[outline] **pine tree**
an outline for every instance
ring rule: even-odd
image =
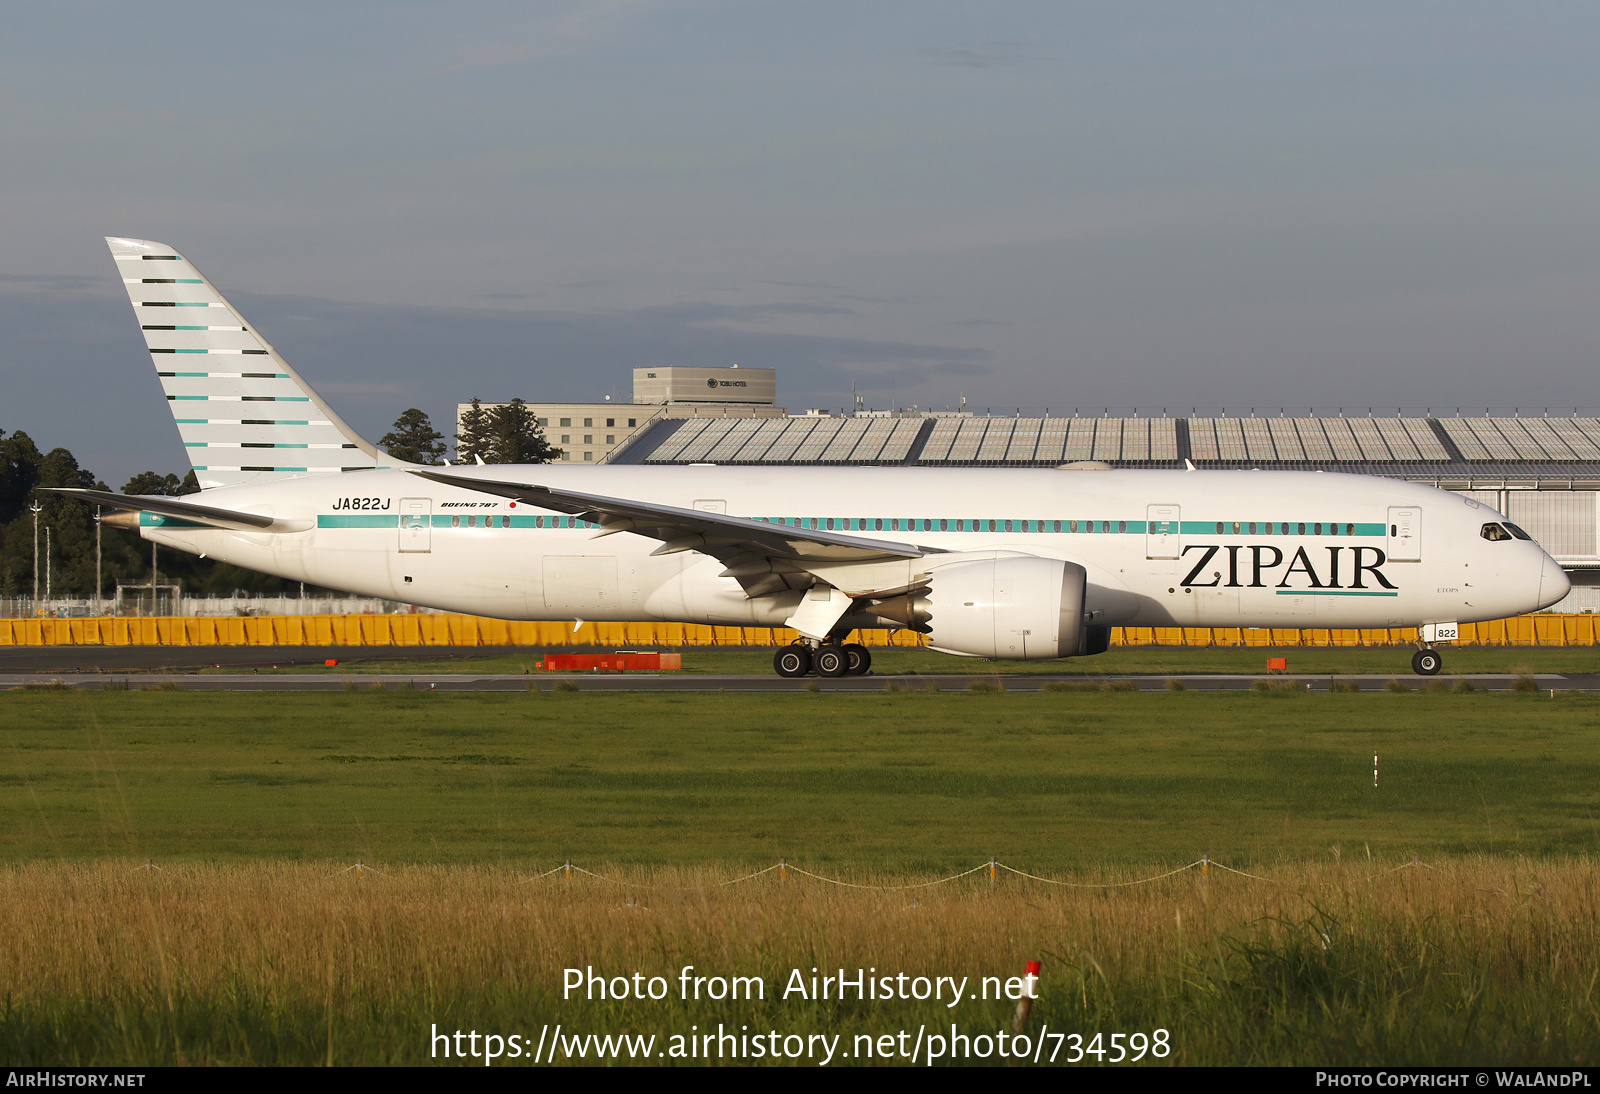
[[[486,429],[489,444],[484,456],[485,462],[500,464],[536,464],[552,462],[558,451],[550,446],[536,418],[521,398],[514,398],[511,402],[496,406],[487,412]]]
[[[470,409],[460,415],[460,432],[454,435],[457,445],[457,461],[461,463],[474,463],[478,457],[487,460],[491,441],[488,432],[488,412],[482,407],[480,399],[476,396],[471,400]]]
[[[380,439],[379,444],[394,458],[415,464],[439,465],[446,451],[443,435],[434,429],[427,414],[415,407],[405,410],[394,423],[392,431]]]
[[[154,471],[145,471],[135,475],[124,485],[122,493],[137,496],[176,496],[193,491],[183,489],[188,483],[188,479],[180,481],[176,475],[168,473],[164,476]]]

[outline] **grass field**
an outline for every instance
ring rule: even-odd
[[[872,966],[951,975],[1015,975],[1030,957],[1046,962],[1047,990],[1034,1020],[1085,1032],[1169,1029],[1178,1063],[1600,1062],[1600,873],[1600,702],[1520,693],[881,692],[864,694],[432,693],[388,689],[319,694],[11,691],[0,702],[0,978],[11,987],[0,1015],[0,1057],[9,1062],[406,1062],[424,1058],[426,1024],[536,1035],[546,1021],[584,1032],[660,1032],[724,1021],[800,1032],[881,1033],[938,1021],[1007,1028],[1008,1003],[799,1005],[590,1003],[558,998],[564,966],[667,973],[683,965],[781,980],[791,967]],[[1183,867],[1202,855],[1269,880],[1190,870],[1145,887],[1069,889],[1005,874],[992,892],[984,874],[918,892],[842,889],[799,875],[719,884],[784,859],[811,872],[854,883],[926,882],[997,859],[1029,873],[1098,886]],[[569,858],[591,875],[529,880]]]
[[[943,871],[998,857],[1034,872],[1193,860],[1203,852],[1244,865],[1326,858],[1335,846],[1363,855],[1574,854],[1600,852],[1600,703],[1545,694],[1048,693],[684,694],[554,692],[449,694],[392,690],[320,694],[20,691],[1,694],[0,855],[12,861],[110,856],[464,862],[766,865],[781,856],[844,870]],[[1380,786],[1372,787],[1372,753],[1380,753]]]
[[[620,1034],[655,1038],[644,1058],[657,1064],[692,1032],[777,1033],[786,1050],[814,1034],[836,1037],[834,1065],[882,1061],[884,1036],[895,1053],[914,1049],[919,1029],[945,1037],[953,1024],[993,1064],[998,1033],[1012,1034],[1013,1003],[994,996],[1032,958],[1044,966],[1028,1044],[1057,1061],[1109,1062],[1110,1033],[1141,1035],[1144,1064],[1590,1064],[1600,1062],[1595,989],[1600,950],[1592,866],[1488,859],[1454,861],[1432,870],[1377,872],[1363,862],[1270,869],[1265,880],[1188,873],[1143,888],[1062,890],[1012,881],[993,894],[982,879],[908,893],[843,890],[770,874],[730,887],[696,870],[629,871],[623,884],[524,879],[511,871],[472,867],[398,867],[360,879],[329,864],[266,864],[131,871],[120,865],[0,869],[0,973],[9,987],[0,1019],[0,1050],[8,1064],[429,1063],[434,1028],[523,1037],[528,1051],[558,1022],[568,1038]],[[954,977],[968,985],[960,1002],[783,997],[797,969],[804,984],[813,970]],[[564,968],[592,969],[602,976],[661,976],[661,1000],[563,998]],[[760,999],[681,999],[683,966],[702,976],[759,978]]]
[[[1291,672],[1310,674],[1392,674],[1409,678],[1412,647],[1296,647],[1279,649],[1224,647],[1118,647],[1100,655],[1051,661],[1021,662],[963,658],[920,649],[889,648],[873,650],[873,671],[879,675],[1012,674],[1085,675],[1140,674],[1145,675],[1265,673],[1268,657],[1287,657]],[[429,657],[424,649],[411,657],[393,648],[374,648],[371,658],[352,658],[331,669],[321,664],[263,667],[259,671],[347,674],[463,673],[532,674],[544,651],[535,649],[512,656],[474,656],[469,648],[453,648],[448,657]],[[1600,671],[1600,647],[1505,647],[1471,646],[1444,650],[1446,673],[1590,673]],[[771,649],[694,647],[683,650],[683,672],[691,674],[771,674]],[[236,672],[240,669],[225,666],[213,672]]]

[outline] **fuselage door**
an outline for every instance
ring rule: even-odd
[[[431,551],[431,498],[401,498],[399,502],[399,551],[403,553],[427,553]]]
[[[1417,507],[1390,507],[1388,511],[1389,524],[1388,528],[1387,551],[1388,560],[1399,562],[1420,561],[1420,527],[1421,509]]]
[[[1181,525],[1181,511],[1178,505],[1148,505],[1147,510],[1146,534],[1148,559],[1178,559],[1181,555],[1180,533]]]

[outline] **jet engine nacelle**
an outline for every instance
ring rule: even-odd
[[[997,659],[1049,659],[1083,653],[1088,628],[1084,626],[1085,568],[1075,563],[1039,557],[1011,556],[951,564],[934,569],[928,589],[916,598],[927,615],[925,627],[932,647],[946,652]]]

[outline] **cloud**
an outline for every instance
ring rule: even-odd
[[[358,382],[354,383],[331,381],[324,381],[314,385],[319,392],[330,394],[360,394],[364,395],[383,394],[392,394],[407,395],[413,390],[410,385],[395,383],[373,382]]]
[[[646,6],[638,0],[587,0],[555,24],[555,34],[567,38],[584,38],[593,36],[614,22],[614,16]]]
[[[1049,61],[1056,58],[1030,51],[1026,42],[994,42],[965,47],[925,47],[916,52],[924,62],[947,67],[986,68],[1027,64]]]
[[[493,44],[460,47],[455,53],[453,63],[436,71],[447,73],[499,66],[529,59],[535,55],[535,51],[531,46],[520,43],[497,43]]]
[[[6,292],[32,291],[56,293],[81,292],[105,292],[111,288],[113,283],[106,277],[83,275],[30,275],[0,274],[0,283]]]
[[[609,393],[627,399],[635,366],[731,364],[778,369],[780,406],[843,406],[854,378],[867,390],[910,392],[931,379],[993,372],[989,351],[965,346],[784,332],[782,317],[836,313],[839,309],[800,301],[740,306],[698,302],[603,312],[395,306],[224,290],[237,308],[355,428],[371,439],[382,435],[406,407],[422,407],[436,422],[449,421],[456,404],[474,396],[588,402]],[[0,277],[0,366],[8,384],[0,428],[26,430],[44,447],[66,446],[109,482],[148,468],[180,469],[186,456],[120,285],[107,278]]]

